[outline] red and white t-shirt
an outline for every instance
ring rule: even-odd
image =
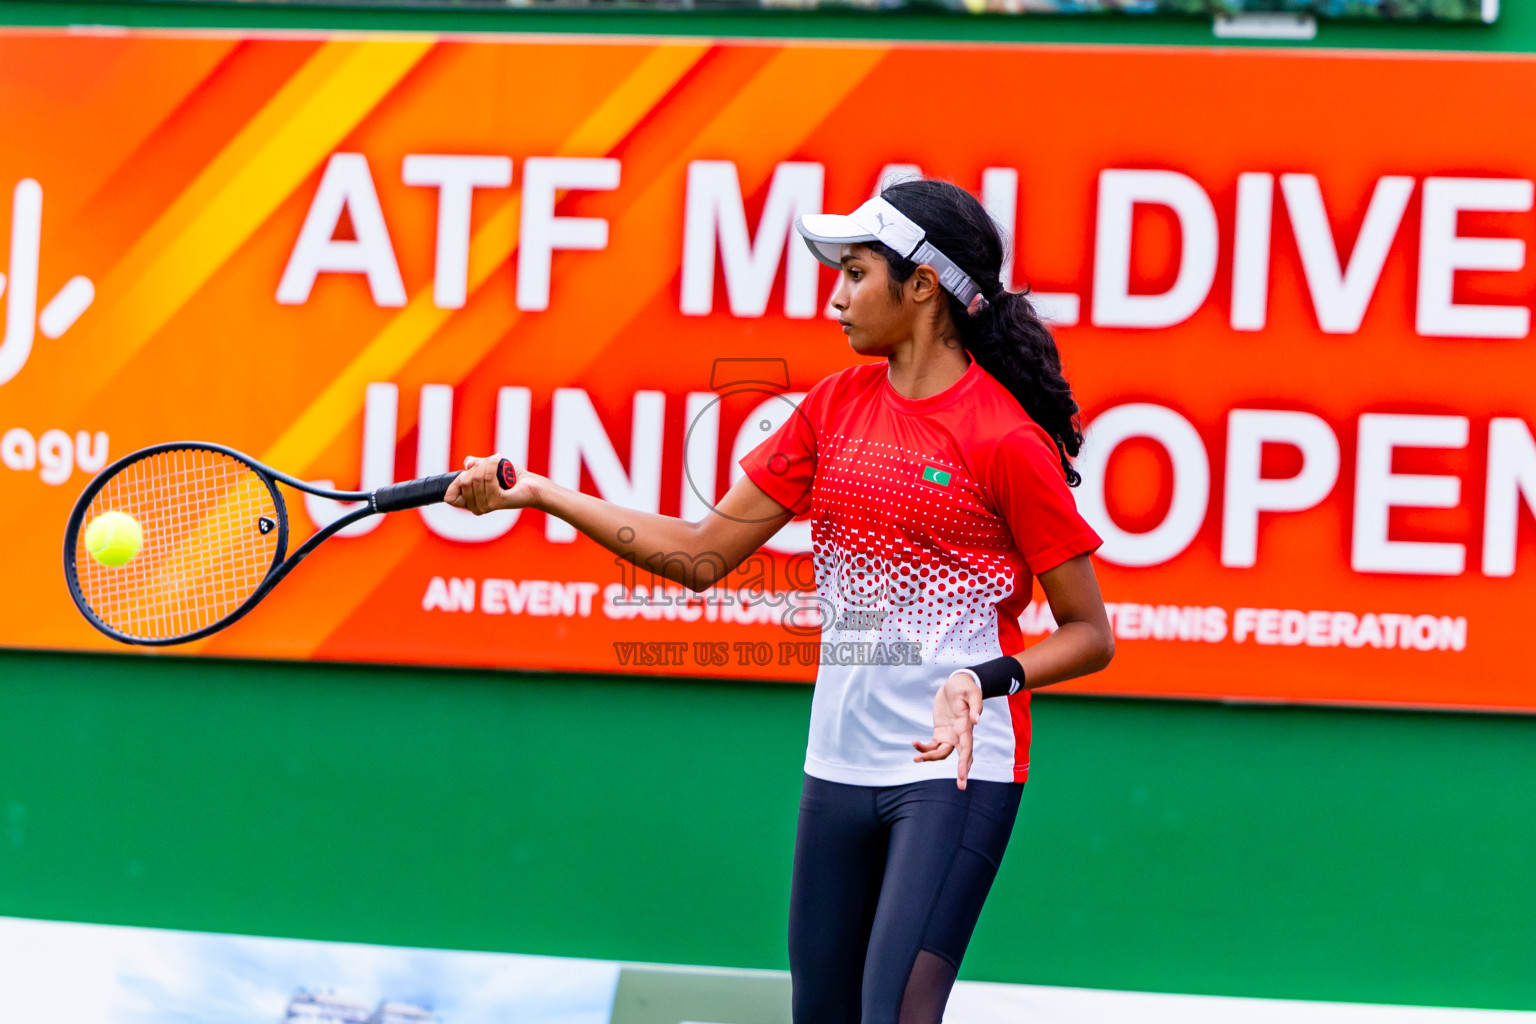
[[[1101,540],[1078,514],[1053,442],[994,377],[973,361],[959,381],[938,395],[907,399],[890,387],[886,362],[856,365],[818,382],[780,429],[741,460],[742,468],[769,496],[798,514],[811,513],[814,565],[825,648],[815,687],[805,771],[815,777],[848,784],[891,785],[955,776],[955,761],[914,763],[911,741],[931,738],[933,698],[952,670],[1023,649],[1018,617],[1030,601],[1032,578],[1100,545]],[[972,779],[1023,782],[1028,768],[1030,694],[1026,689],[1004,700],[988,700],[975,731]]]

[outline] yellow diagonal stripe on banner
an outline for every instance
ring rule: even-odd
[[[401,312],[349,363],[262,456],[263,461],[291,472],[303,472],[360,411],[367,383],[389,379],[417,353],[455,312],[435,307],[430,284],[419,290]],[[655,48],[557,148],[556,156],[594,156],[608,153],[711,48],[707,45],[667,45]],[[468,291],[472,295],[516,250],[521,209],[519,200],[513,197],[490,217],[471,238],[468,267]]]
[[[111,304],[96,320],[112,324],[113,332],[82,371],[76,394],[91,394],[142,348],[238,249],[332,150],[432,48],[434,39],[424,38],[328,42],[306,63],[219,154],[117,264],[98,290]]]
[[[652,176],[638,194],[629,198],[611,228],[612,237],[642,237],[674,209],[688,160],[735,151],[765,123],[774,123],[774,152],[794,151],[885,58],[889,47],[862,47],[833,53],[817,48],[788,48],[768,59],[747,82],[722,99],[722,106],[675,151],[671,163]],[[415,543],[397,543],[374,549],[367,558],[347,556],[349,586],[343,592],[317,583],[314,601],[278,602],[241,635],[229,630],[199,642],[199,652],[239,656],[245,649],[233,638],[261,630],[260,636],[312,655],[321,649],[365,603],[377,597],[382,581],[431,540],[423,533]],[[566,362],[534,386],[541,388],[576,376],[676,273],[663,261],[648,261],[630,269],[623,302],[605,304],[610,330],[573,336],[560,330],[558,312],[543,314],[534,333],[534,350],[554,340]],[[573,294],[590,294],[608,272],[592,261],[579,261],[572,271]],[[359,376],[332,400],[347,403],[342,427],[359,413],[365,382],[389,378]],[[332,426],[326,438],[283,437],[295,454],[312,457],[329,444],[340,427]],[[763,153],[743,175],[743,189],[754,191],[771,175],[775,159]],[[465,340],[466,347],[479,344],[489,351],[506,336],[502,333]],[[516,213],[508,214],[506,229],[515,231]],[[267,461],[291,470],[295,467],[270,456]],[[531,344],[526,337],[515,344]]]

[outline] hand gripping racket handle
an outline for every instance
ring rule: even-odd
[[[451,483],[460,475],[457,471],[385,486],[375,491],[372,498],[374,511],[382,513],[420,507],[442,502]],[[510,489],[516,481],[516,471],[509,460],[501,459],[497,468],[497,480],[503,489]]]

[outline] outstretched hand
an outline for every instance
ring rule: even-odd
[[[958,751],[957,772],[957,787],[964,790],[972,761],[973,730],[982,712],[983,695],[980,688],[969,673],[955,673],[949,677],[936,696],[933,711],[933,738],[929,741],[913,741],[913,746],[919,753],[913,758],[916,762],[945,760],[952,752]]]
[[[536,504],[538,477],[517,467],[514,487],[504,490],[496,476],[501,459],[498,454],[483,458],[467,457],[464,461],[464,468],[450,485],[444,499],[447,504],[468,510],[478,515],[501,509],[519,509]]]

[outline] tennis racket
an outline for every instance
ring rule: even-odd
[[[228,447],[193,441],[155,445],[123,457],[97,475],[77,500],[67,523],[64,545],[65,576],[75,605],[92,625],[113,639],[129,644],[165,646],[202,638],[239,620],[324,541],[351,524],[372,515],[440,503],[458,473],[447,473],[385,486],[373,491],[340,491],[323,488],[289,476]],[[288,511],[278,482],[308,493],[337,500],[366,502],[318,531],[290,555]],[[125,564],[114,567],[97,562],[86,550],[85,533],[96,517],[112,509],[134,517],[143,532],[139,552]],[[498,465],[497,481],[508,490],[517,478],[512,464],[503,458]]]

